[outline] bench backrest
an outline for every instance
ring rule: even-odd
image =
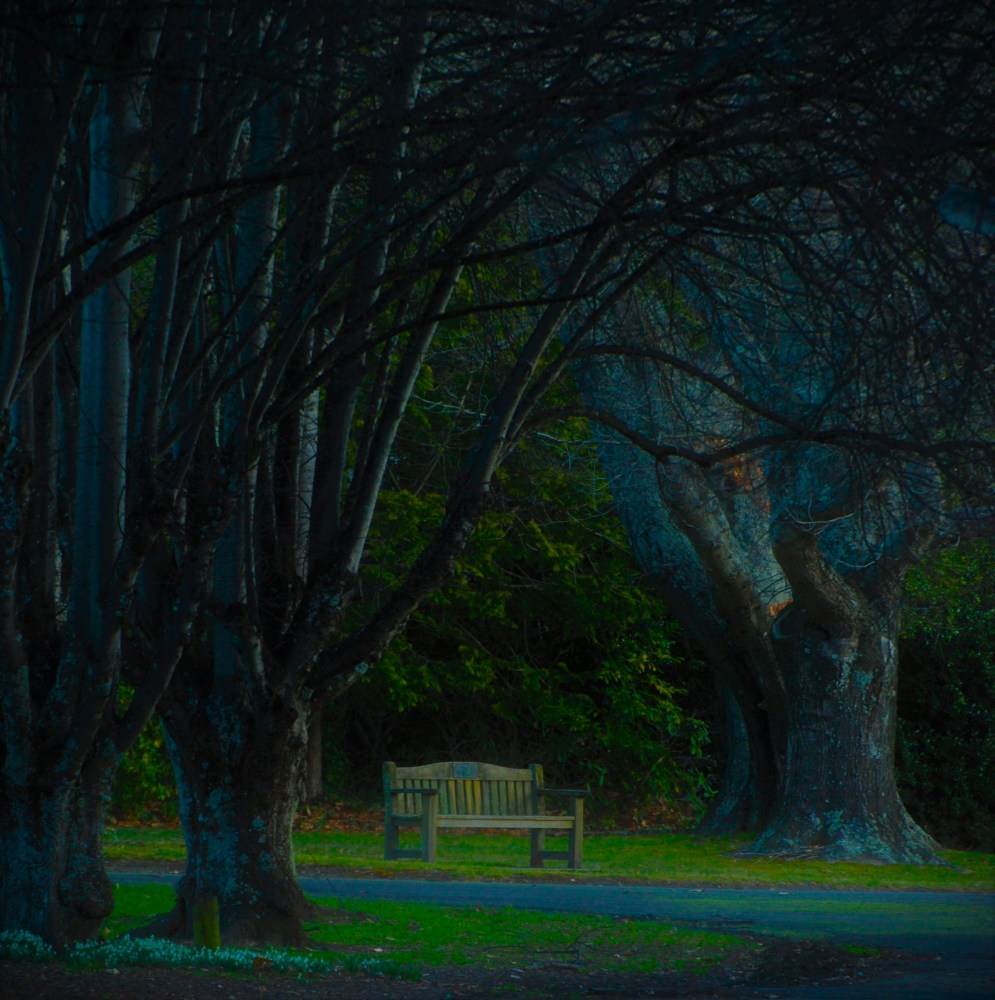
[[[421,812],[422,800],[418,794],[394,794],[397,790],[430,788],[438,790],[438,812],[442,815],[505,816],[533,815],[541,812],[541,800],[536,791],[543,786],[542,765],[533,764],[523,770],[478,762],[442,762],[420,766],[398,767],[391,761],[383,765],[384,792],[387,814],[415,814]]]

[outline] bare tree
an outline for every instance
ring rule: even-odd
[[[904,572],[928,547],[989,529],[992,493],[991,267],[984,235],[987,201],[968,182],[983,187],[993,151],[985,108],[993,97],[989,26],[974,5],[920,5],[889,17],[886,32],[851,4],[835,9],[832,23],[814,9],[798,8],[780,27],[767,19],[774,8],[724,9],[725,25],[702,18],[699,37],[709,39],[720,88],[679,91],[685,102],[657,103],[633,148],[658,152],[655,210],[626,220],[647,269],[632,294],[608,311],[581,310],[569,338],[592,416],[608,428],[602,451],[634,548],[713,665],[728,715],[728,769],[709,821],[712,827],[763,827],[757,849],[883,860],[932,860],[935,845],[907,816],[895,792],[892,764],[898,603]],[[571,163],[572,189],[544,186],[536,215],[558,218],[617,168],[609,158],[595,158],[586,171]],[[597,328],[586,347],[577,348],[583,315]],[[550,251],[544,265],[560,274],[562,261]],[[940,222],[941,213],[967,230],[960,234]]]
[[[466,265],[523,252],[494,236],[502,218],[550,165],[591,140],[583,132],[615,109],[589,81],[603,33],[625,22],[626,6],[504,9],[481,2],[457,18],[444,4],[330,9],[321,3],[176,5],[164,1],[123,11],[93,3],[74,13],[48,4],[5,20],[0,51],[5,62],[3,223],[4,629],[2,852],[3,927],[29,929],[56,943],[93,934],[112,904],[100,848],[105,795],[118,758],[148,718],[182,654],[186,664],[163,713],[182,781],[190,864],[180,907],[208,893],[221,897],[226,936],[294,940],[305,905],[293,875],[289,838],[304,732],[310,708],[373,661],[421,598],[442,580],[484,506],[493,473],[523,425],[532,382],[571,303],[618,252],[589,259],[611,236],[618,208],[642,188],[637,176],[608,207],[594,206],[576,265],[558,286],[530,293],[535,322],[501,352],[507,364],[491,400],[469,417],[478,441],[452,486],[444,522],[370,621],[347,621],[392,444],[440,322],[462,322],[448,303]]]
[[[176,911],[164,923],[172,933],[186,934],[198,898],[219,898],[225,938],[297,942],[308,906],[295,879],[291,840],[309,724],[322,703],[370,667],[424,597],[443,582],[487,503],[495,471],[524,429],[543,387],[562,365],[546,370],[566,314],[594,289],[604,296],[626,281],[618,217],[643,195],[647,175],[640,164],[590,202],[581,220],[541,236],[548,243],[578,241],[562,277],[550,285],[535,282],[532,229],[513,225],[524,195],[576,150],[616,141],[606,123],[616,112],[591,79],[618,86],[629,70],[605,37],[628,35],[628,5],[563,5],[555,19],[540,8],[471,6],[464,19],[431,4],[379,11],[344,21],[339,14],[315,16],[308,35],[309,88],[298,88],[292,112],[251,128],[244,156],[266,162],[297,133],[312,134],[317,120],[332,142],[323,157],[281,188],[278,205],[252,201],[222,240],[215,283],[239,306],[240,344],[257,343],[233,364],[229,395],[210,439],[239,456],[239,506],[218,556],[209,618],[197,632],[161,713],[179,783],[189,857]],[[515,316],[492,345],[478,344],[489,370],[480,400],[457,418],[471,445],[450,478],[445,513],[429,541],[395,572],[399,585],[381,595],[368,617],[356,617],[369,535],[376,527],[380,496],[413,391],[444,323],[450,345],[481,337],[480,315]],[[464,272],[521,260],[519,288],[463,281]],[[205,447],[202,476],[227,464]]]
[[[992,353],[987,332],[995,315],[989,262],[929,218],[931,200],[923,199],[918,217],[871,234],[810,193],[784,220],[793,222],[788,240],[772,236],[711,241],[666,298],[656,288],[632,302],[580,371],[585,391],[607,427],[601,453],[636,552],[713,666],[726,709],[728,758],[724,780],[707,826],[760,828],[757,852],[892,862],[936,860],[934,843],[907,815],[895,788],[893,761],[899,616],[904,574],[928,549],[995,530]]]
[[[74,10],[45,3],[5,17],[0,42],[4,84],[0,106],[4,172],[0,192],[0,274],[3,279],[0,432],[3,454],[3,635],[0,738],[0,927],[31,931],[58,945],[95,934],[113,904],[101,846],[105,805],[117,761],[146,723],[171,676],[209,582],[213,551],[234,504],[229,482],[219,477],[197,495],[196,526],[180,546],[165,543],[187,519],[187,478],[222,383],[211,375],[238,333],[229,323],[208,334],[201,294],[214,230],[263,179],[234,171],[233,153],[254,101],[256,81],[207,70],[238,37],[231,5],[155,5],[123,11],[96,4]],[[155,595],[159,614],[142,632],[141,668],[129,672],[130,690],[122,686],[122,647],[140,573],[149,564],[145,596]]]

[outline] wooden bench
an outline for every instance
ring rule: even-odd
[[[569,868],[581,868],[585,791],[546,788],[543,782],[543,767],[535,763],[522,770],[478,762],[445,762],[401,768],[388,761],[383,766],[385,806],[385,859],[416,858],[431,862],[436,859],[437,831],[441,828],[529,828],[531,835],[531,866],[541,868],[546,860],[565,860]],[[399,849],[399,833],[402,828],[420,828],[422,845],[417,849]],[[564,832],[568,838],[566,850],[546,850],[545,839],[547,831]],[[565,799],[566,815],[545,814],[545,800],[551,796]]]

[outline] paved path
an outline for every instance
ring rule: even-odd
[[[782,1000],[933,1000],[937,997],[960,997],[966,1000],[995,1000],[995,894],[961,893],[784,889],[624,886],[554,883],[512,883],[304,877],[300,880],[307,894],[322,897],[430,902],[454,906],[508,907],[546,911],[571,911],[668,920],[677,923],[705,924],[713,928],[779,934],[901,949],[922,955],[906,975],[865,984],[742,991],[744,997],[775,996]],[[111,872],[113,881],[175,881],[175,877]]]

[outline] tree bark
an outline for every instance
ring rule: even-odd
[[[308,730],[304,785],[304,800],[310,803],[320,801],[323,795],[323,749],[322,726],[322,712],[320,708],[316,708],[311,714]]]
[[[71,941],[93,939],[113,908],[112,888],[104,867],[102,844],[104,797],[96,786],[86,788],[85,779],[23,785],[0,797],[0,929],[25,930],[60,948]]]
[[[60,896],[59,885],[67,870],[67,835],[70,823],[70,787],[60,787],[50,790],[20,789],[18,794],[6,796],[0,808],[0,927],[7,929],[22,929],[49,941],[62,942],[66,940],[71,917]]]
[[[782,663],[787,687],[787,748],[784,782],[777,809],[751,850],[770,855],[817,857],[827,860],[886,863],[940,863],[935,842],[912,820],[898,796],[894,767],[895,712],[897,703],[897,631],[893,623],[864,610],[851,615],[830,632],[799,607],[790,606],[778,617],[773,632],[775,648]]]
[[[176,777],[187,852],[186,868],[179,885],[176,909],[156,930],[186,939],[193,938],[193,915],[196,902],[214,895],[218,900],[222,942],[229,944],[265,943],[300,947],[307,942],[300,923],[314,911],[298,884],[293,856],[292,829],[300,791],[306,746],[307,714],[304,704],[280,704],[272,700],[247,712],[241,699],[229,700],[210,693],[202,696],[185,685],[169,697],[160,715]]]
[[[729,834],[761,829],[770,818],[777,802],[778,767],[767,713],[762,706],[762,694],[755,684],[749,684],[748,690],[737,692],[728,684],[719,679],[717,686],[722,705],[725,757],[718,789],[699,825],[699,831],[706,834]]]

